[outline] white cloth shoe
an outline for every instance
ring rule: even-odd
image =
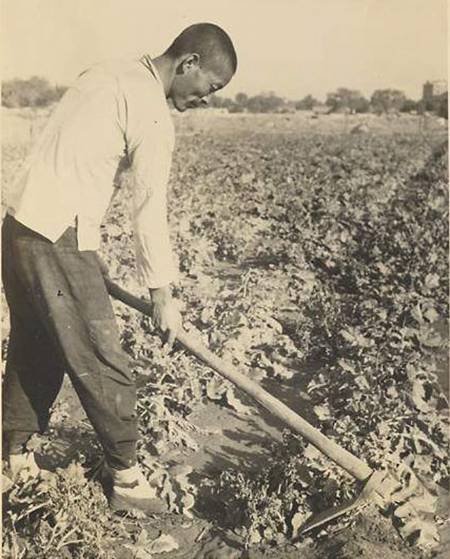
[[[109,499],[109,504],[111,509],[117,511],[131,511],[136,509],[147,514],[155,514],[167,512],[168,508],[164,501],[158,497],[156,488],[151,486],[140,469],[138,465],[123,470],[119,470],[106,466],[106,470],[112,479],[112,490]]]
[[[33,452],[24,452],[26,453],[10,454],[8,457],[8,463],[10,470],[12,478],[15,479],[20,475],[25,479],[29,478],[38,477],[42,471],[37,464]]]

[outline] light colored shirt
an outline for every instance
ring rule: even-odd
[[[67,91],[52,114],[33,150],[17,186],[18,197],[10,203],[8,211],[20,222],[54,242],[58,239],[68,226],[76,223],[79,250],[97,250],[100,244],[100,225],[115,191],[114,180],[119,164],[124,156],[131,163],[133,196],[132,213],[138,278],[143,285],[153,288],[164,286],[175,280],[177,275],[171,247],[167,217],[167,187],[174,144],[174,129],[161,80],[148,56],[140,60],[116,61],[99,64],[82,73]]]

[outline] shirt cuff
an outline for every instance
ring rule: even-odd
[[[159,262],[157,266],[155,266],[155,262],[151,265],[148,259],[144,257],[136,246],[136,262],[137,278],[140,285],[145,288],[150,288],[154,289],[166,286],[170,284],[174,284],[178,282],[178,271],[174,264],[173,253],[167,254],[167,258]]]
[[[145,273],[138,265],[137,269],[137,273],[138,281],[141,287],[146,288],[156,289],[162,287],[168,286],[170,284],[176,284],[178,281],[178,274],[174,271],[170,273],[159,273],[161,274],[153,273]]]

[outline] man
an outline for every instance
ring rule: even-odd
[[[134,171],[132,215],[135,241],[137,272],[142,284],[148,288],[153,306],[153,322],[162,332],[168,344],[173,343],[182,319],[172,298],[170,285],[176,277],[171,251],[166,212],[166,190],[175,135],[166,99],[180,112],[199,105],[212,93],[224,87],[236,72],[236,53],[229,37],[220,27],[204,23],[190,26],[177,37],[167,51],[153,60],[147,55],[139,60],[110,62],[97,65],[82,73],[64,96],[38,141],[18,186],[19,196],[11,202],[3,226],[2,252],[4,289],[10,310],[11,328],[3,391],[3,429],[7,459],[13,474],[25,469],[32,476],[39,471],[32,454],[25,450],[30,436],[47,428],[50,409],[61,387],[64,373],[68,373],[82,405],[101,442],[113,486],[110,503],[115,509],[139,508],[151,513],[161,505],[136,463],[135,386],[119,341],[119,334],[96,252],[100,238],[99,226],[114,192],[113,182],[119,162],[125,157]]]

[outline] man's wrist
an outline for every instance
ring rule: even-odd
[[[164,286],[157,288],[149,288],[150,296],[152,303],[158,304],[162,304],[171,300],[172,298],[171,289],[169,285]]]

